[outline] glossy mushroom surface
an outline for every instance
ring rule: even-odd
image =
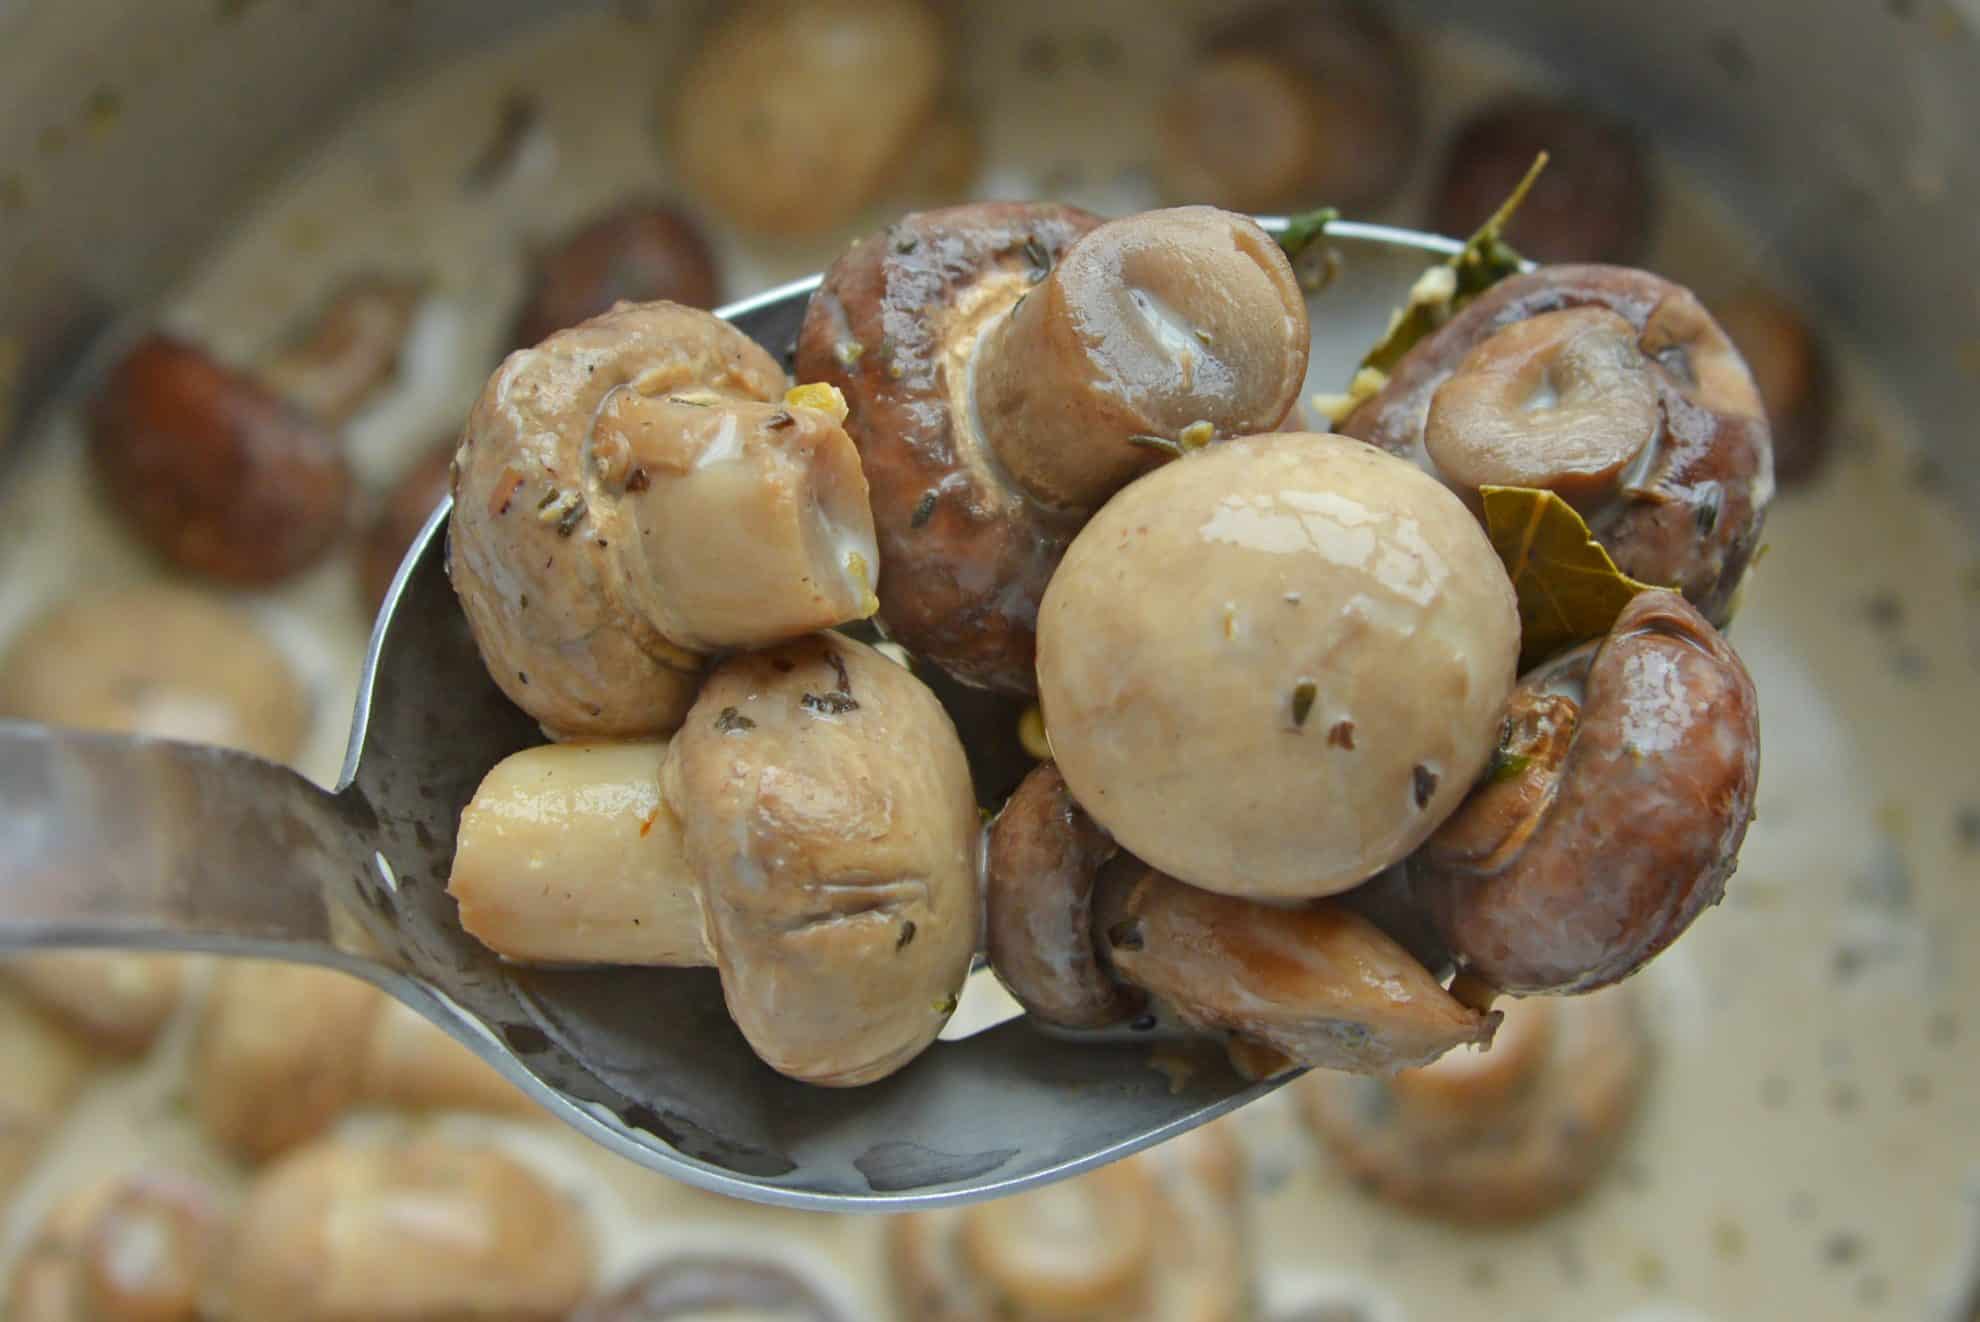
[[[1056,761],[1079,804],[1127,850],[1185,882],[1230,894],[1286,900],[1337,894],[1410,853],[1455,807],[1490,755],[1514,672],[1519,630],[1512,589],[1499,559],[1463,504],[1416,468],[1355,440],[1299,433],[1250,438],[1212,446],[1146,476],[1111,500],[1079,535],[1048,588],[1040,615],[1038,679]]]
[[[1414,892],[1462,968],[1491,986],[1514,993],[1584,992],[1625,978],[1674,941],[1702,911],[1720,901],[1752,817],[1760,754],[1757,698],[1740,658],[1702,616],[1673,592],[1651,591],[1633,598],[1603,642],[1577,649],[1525,676],[1509,707],[1500,756],[1509,773],[1486,779],[1407,865]]]
[[[1727,621],[1735,591],[1755,553],[1774,487],[1771,443],[1759,393],[1736,348],[1691,292],[1649,272],[1609,266],[1557,266],[1505,279],[1406,354],[1381,391],[1344,420],[1341,431],[1416,461],[1474,502],[1478,482],[1555,488],[1578,509],[1623,573],[1646,584],[1679,588],[1716,625]],[[1618,320],[1635,333],[1633,345],[1619,330]]]
[[[321,559],[343,531],[352,483],[340,435],[248,374],[226,367],[189,343],[154,333],[140,340],[109,373],[89,411],[90,452],[97,478],[111,503],[139,538],[167,562],[230,585],[256,587],[281,581]]]
[[[706,648],[761,645],[870,613],[873,539],[858,457],[834,415],[785,402],[784,373],[743,333],[703,311],[659,303],[623,306],[507,358],[472,411],[456,460],[448,555],[451,577],[491,675],[511,700],[561,737],[624,737],[668,733],[693,701]]]
[[[849,425],[870,484],[883,568],[879,619],[891,637],[964,681],[1017,694],[1034,690],[1035,612],[1047,581],[1078,524],[1123,485],[1162,460],[1162,449],[1273,428],[1289,414],[1303,377],[1309,338],[1304,301],[1284,252],[1250,220],[1201,206],[1146,213],[1107,223],[1066,207],[989,203],[916,214],[856,246],[831,267],[809,311],[798,346],[799,374],[843,388],[852,410]]]
[[[888,1260],[903,1315],[925,1322],[1097,1322],[1101,1319],[1144,1319],[1148,1322],[1238,1322],[1249,1315],[1249,1261],[1242,1216],[1243,1158],[1227,1126],[1210,1126],[1178,1137],[1155,1149],[1059,1184],[958,1210],[909,1213],[888,1223]]]
[[[1189,886],[1125,854],[1107,866],[1098,883],[1094,927],[1099,948],[1116,978],[1144,989],[1188,1028],[1235,1037],[1263,1061],[1262,1047],[1298,1065],[1363,1073],[1387,1073],[1428,1063],[1457,1046],[1490,1044],[1497,1018],[1456,1001],[1406,950],[1336,899],[1289,907],[1221,895]]]
[[[1636,1000],[1628,988],[1589,997],[1526,999],[1508,1005],[1490,1051],[1456,1050],[1432,1065],[1384,1079],[1316,1072],[1294,1085],[1304,1118],[1349,1175],[1371,1194],[1425,1216],[1484,1226],[1505,1226],[1544,1215],[1588,1190],[1610,1166],[1639,1108],[1654,1060]]]
[[[1114,842],[1075,802],[1056,766],[1046,762],[1029,774],[989,827],[986,879],[987,954],[997,975],[1029,1014],[1045,1022],[1066,1027],[1100,1027],[1117,1021],[1136,1009],[1140,997],[1118,984],[1100,962],[1094,946],[1092,912],[1094,883],[1103,865],[1117,852]]]

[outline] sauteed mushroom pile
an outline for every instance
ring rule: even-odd
[[[1288,252],[1248,218],[1201,206],[1108,220],[1060,206],[994,202],[914,214],[854,244],[826,274],[797,341],[795,389],[765,353],[711,316],[674,304],[625,305],[510,356],[474,410],[454,462],[453,578],[493,677],[556,741],[496,767],[464,816],[452,887],[468,929],[509,959],[721,966],[730,1010],[761,1058],[793,1078],[843,1087],[899,1070],[936,1037],[979,944],[1030,1015],[1063,1028],[1095,1028],[1146,1015],[1219,1036],[1253,1073],[1306,1065],[1385,1075],[1494,1038],[1493,995],[1584,991],[1626,978],[1720,897],[1751,816],[1759,752],[1755,691],[1718,629],[1729,619],[1773,489],[1769,435],[1754,380],[1723,331],[1688,290],[1637,269],[1571,265],[1512,275],[1495,223],[1414,295],[1427,332],[1363,372],[1337,435],[1298,429],[1310,323]],[[832,629],[868,620],[926,675],[1038,702],[1047,754],[991,822],[980,867],[971,758],[948,711],[916,674]]]

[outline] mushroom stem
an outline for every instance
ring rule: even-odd
[[[449,890],[458,902],[462,927],[500,955],[523,962],[711,966],[716,962],[704,929],[699,887],[684,855],[680,822],[663,800],[659,772],[668,747],[664,741],[538,746],[513,755],[489,772],[463,814]]]
[[[1482,1014],[1490,1011],[1499,993],[1498,989],[1470,972],[1460,972],[1454,978],[1447,990],[1451,997],[1459,1003]]]
[[[1162,458],[1136,436],[1182,441],[1185,431],[1207,439],[1273,430],[1285,419],[1304,376],[1309,337],[1304,300],[1289,262],[1275,241],[1245,217],[1201,206],[1140,214],[1101,225],[1074,243],[1055,267],[982,337],[974,365],[974,401],[987,442],[1012,479],[1038,503],[1088,511]]]

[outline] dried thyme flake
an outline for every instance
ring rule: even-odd
[[[860,704],[846,693],[832,692],[821,695],[807,692],[801,696],[800,705],[806,710],[816,714],[834,716],[847,714],[858,710]]]
[[[1311,680],[1300,680],[1293,690],[1291,701],[1291,709],[1293,721],[1296,728],[1303,728],[1308,719],[1317,696],[1317,684]]]
[[[1048,276],[1053,268],[1052,258],[1044,245],[1036,235],[1029,235],[1023,245],[1023,254],[1033,269],[1033,284],[1041,282]]]
[[[911,516],[910,527],[916,529],[923,527],[930,521],[938,503],[938,493],[932,489],[922,495]]]
[[[565,511],[555,526],[559,536],[569,538],[582,521],[588,512],[588,505],[584,498],[578,497]]]
[[[736,733],[756,729],[756,723],[750,718],[741,714],[735,706],[724,707],[714,723],[714,728],[720,733]]]

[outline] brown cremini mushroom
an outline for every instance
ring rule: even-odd
[[[1169,196],[1247,211],[1287,211],[1326,203],[1355,214],[1384,202],[1399,185],[1414,151],[1421,120],[1416,72],[1392,23],[1380,8],[1354,0],[1325,0],[1301,5],[1270,4],[1252,9],[1210,31],[1192,65],[1163,100],[1159,124],[1158,173]]]
[[[742,229],[787,236],[817,232],[844,223],[902,174],[924,132],[939,125],[950,61],[949,41],[935,7],[920,0],[753,0],[723,13],[670,93],[671,147],[682,177],[700,198]]]
[[[594,1277],[594,1253],[580,1211],[532,1171],[492,1148],[418,1139],[379,1143],[327,1142],[299,1151],[261,1174],[249,1189],[218,1267],[213,1322],[555,1322],[583,1300]]]
[[[1651,166],[1640,136],[1627,124],[1588,106],[1522,93],[1491,103],[1463,124],[1450,145],[1431,206],[1431,228],[1443,234],[1468,235],[1493,214],[1544,150],[1550,162],[1505,230],[1505,238],[1514,248],[1542,262],[1628,262],[1640,254],[1649,232],[1654,196]]]
[[[202,1299],[225,1227],[222,1207],[215,1192],[190,1179],[163,1173],[141,1173],[112,1178],[70,1193],[51,1210],[15,1264],[8,1289],[5,1316],[13,1322],[203,1322]]]
[[[1639,1107],[1652,1057],[1633,998],[1627,988],[1588,997],[1529,999],[1510,1004],[1489,1051],[1456,1050],[1432,1065],[1384,1079],[1317,1072],[1295,1085],[1305,1119],[1356,1182],[1378,1197],[1427,1216],[1482,1225],[1506,1225],[1545,1214],[1586,1191],[1607,1168]]]
[[[1211,893],[1168,876],[1124,854],[1104,868],[1097,885],[1093,925],[1098,947],[1116,978],[1144,990],[1189,1028],[1229,1035],[1254,1048],[1268,1048],[1296,1065],[1361,1073],[1386,1073],[1427,1064],[1457,1046],[1490,1045],[1499,1015],[1475,1010],[1454,999],[1404,948],[1336,899],[1288,907]]]
[[[451,436],[425,453],[393,484],[384,502],[364,532],[358,545],[358,581],[362,599],[368,611],[377,612],[406,554],[430,516],[449,492],[457,439]]]
[[[1047,762],[1032,771],[990,825],[985,883],[987,950],[994,971],[1028,1013],[1045,1022],[1066,1027],[1099,1027],[1116,1022],[1137,1008],[1140,998],[1118,984],[1101,964],[1094,947],[1091,912],[1094,881],[1103,865],[1117,852],[1113,841],[1075,802],[1056,766]]]
[[[1077,537],[1046,592],[1039,618],[1038,679],[1056,762],[1080,805],[1127,850],[1185,882],[1230,894],[1286,900],[1337,894],[1406,856],[1453,810],[1489,757],[1515,669],[1519,629],[1511,583],[1479,526],[1457,498],[1411,465],[1343,437],[1283,433],[1212,446],[1145,477],[1111,500]]]
[[[284,655],[244,615],[210,595],[166,584],[151,585],[76,597],[51,608],[18,634],[0,661],[0,713],[57,725],[121,733],[137,733],[235,748],[281,763],[296,757],[312,723],[312,704]]]
[[[570,1322],[692,1322],[696,1319],[739,1316],[773,1318],[781,1322],[851,1322],[847,1314],[818,1287],[789,1266],[770,1257],[741,1251],[715,1254],[691,1253],[669,1257],[641,1270],[631,1281],[574,1313]]]
[[[870,615],[878,563],[864,477],[831,392],[791,392],[806,403],[787,402],[782,369],[743,333],[703,311],[657,302],[624,306],[510,356],[490,380],[469,419],[456,459],[449,571],[491,676],[511,699],[560,738],[662,735],[677,727],[696,691],[706,651],[767,644]]]
[[[257,372],[261,381],[315,417],[331,424],[341,424],[395,379],[404,346],[425,293],[422,282],[374,274],[357,277],[334,293],[298,336],[277,350]]]
[[[129,1056],[144,1052],[180,1003],[185,965],[182,957],[121,952],[47,951],[12,956],[0,965],[0,976],[39,1006],[107,1053]]]
[[[811,304],[798,344],[799,374],[842,387],[852,409],[849,425],[869,480],[883,566],[880,620],[891,637],[967,682],[1015,693],[1032,692],[1037,604],[1064,548],[1085,517],[1171,449],[1278,427],[1296,401],[1309,349],[1304,299],[1282,249],[1249,219],[1199,206],[1147,213],[1102,225],[1088,213],[1052,206],[993,203],[916,214],[856,245],[832,266]]]
[[[1775,476],[1784,489],[1808,483],[1819,474],[1832,448],[1836,392],[1832,357],[1807,316],[1779,294],[1751,288],[1715,306],[1714,314],[1749,366],[1770,423]]]
[[[1757,700],[1751,680],[1736,654],[1698,612],[1673,592],[1649,590],[1632,599],[1604,641],[1574,650],[1526,675],[1508,707],[1497,767],[1407,865],[1414,892],[1462,969],[1495,988],[1518,994],[1589,991],[1627,977],[1677,938],[1704,909],[1719,902],[1752,816],[1760,753]]]
[[[1650,273],[1618,267],[1561,265],[1510,278],[1489,290],[1404,356],[1381,391],[1345,420],[1342,431],[1420,463],[1473,502],[1482,483],[1552,489],[1576,506],[1623,573],[1644,583],[1678,588],[1716,624],[1725,623],[1738,585],[1755,552],[1774,486],[1769,432],[1754,381],[1730,340],[1689,291]]]
[[[1251,1281],[1242,1207],[1243,1159],[1228,1125],[1211,1125],[1070,1181],[965,1208],[904,1214],[888,1221],[888,1260],[902,1314],[922,1322],[1236,1322],[1249,1316]]]
[[[714,254],[698,226],[679,209],[661,202],[637,200],[623,203],[584,222],[537,256],[531,287],[510,340],[515,347],[533,346],[557,331],[610,311],[617,303],[666,301],[699,308],[713,308],[720,297]]]
[[[90,450],[96,474],[109,500],[145,544],[174,565],[233,585],[260,586],[279,581],[319,560],[342,532],[352,482],[338,433],[249,375],[223,366],[197,347],[154,333],[140,340],[110,373],[89,410]]]
[[[904,668],[842,635],[821,634],[766,651],[734,655],[712,670],[686,723],[670,744],[595,744],[527,749],[492,770],[465,811],[450,885],[466,929],[501,955],[527,961],[719,966],[730,1013],[757,1054],[779,1072],[816,1085],[853,1086],[891,1074],[929,1045],[952,1012],[978,942],[981,900],[977,856],[980,822],[963,749],[941,704]]]
[[[9,1194],[29,1169],[49,1135],[67,1119],[70,1105],[82,1088],[91,1063],[84,1042],[7,987],[0,987],[0,1072],[0,1198]]]

